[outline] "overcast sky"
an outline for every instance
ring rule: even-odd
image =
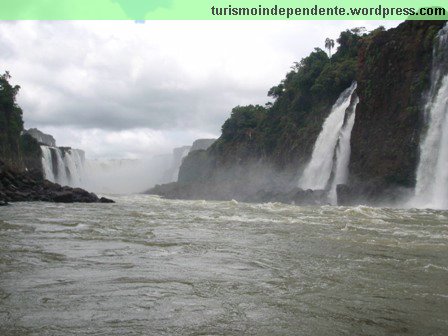
[[[18,102],[23,109],[26,128],[36,127],[55,136],[58,145],[84,149],[89,158],[135,158],[170,152],[173,147],[190,144],[194,139],[219,136],[221,126],[235,105],[263,104],[268,101],[267,90],[282,80],[292,64],[306,56],[316,47],[324,48],[324,41],[327,36],[336,40],[341,30],[362,26],[370,30],[382,25],[389,27],[397,26],[398,22],[390,21],[157,21],[138,24],[131,21],[49,22],[0,22],[0,71],[10,70],[12,82],[21,86]]]

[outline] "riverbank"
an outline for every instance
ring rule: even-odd
[[[10,202],[37,201],[64,203],[114,203],[113,200],[103,197],[99,197],[95,194],[80,188],[73,188],[66,186],[62,186],[44,179],[39,172],[32,171],[18,172],[8,168],[0,161],[0,205],[6,205]]]

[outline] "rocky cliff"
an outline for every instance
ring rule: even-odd
[[[232,110],[230,118],[223,124],[221,137],[207,150],[191,152],[183,161],[179,174],[179,183],[158,187],[150,191],[167,197],[235,199],[256,200],[272,194],[278,199],[283,199],[279,194],[293,194],[301,200],[303,193],[296,188],[298,179],[310,157],[314,144],[332,105],[343,90],[349,87],[354,80],[358,81],[357,94],[359,98],[351,140],[352,151],[349,163],[349,181],[347,185],[337,187],[342,203],[370,202],[375,203],[380,199],[396,199],[403,189],[414,187],[415,181],[415,172],[418,160],[418,146],[423,117],[424,96],[430,85],[430,73],[433,47],[435,36],[445,23],[441,21],[406,21],[394,29],[386,31],[381,27],[369,33],[357,28],[342,32],[338,40],[339,46],[331,60],[324,51],[317,49],[307,57],[296,63],[283,81],[269,90],[268,95],[276,101],[265,106],[238,106]]]
[[[22,133],[27,134],[28,134],[38,141],[40,144],[52,147],[56,147],[56,141],[52,135],[46,134],[36,128],[32,128],[28,130],[26,130]]]
[[[105,198],[101,198],[80,188],[65,187],[43,179],[42,152],[39,142],[48,141],[55,141],[50,137],[44,137],[38,142],[34,137],[43,135],[35,132],[24,132],[23,126],[22,111],[16,102],[16,97],[20,88],[19,86],[12,86],[9,81],[10,77],[8,72],[0,76],[0,205],[6,205],[10,202],[23,201],[81,202],[100,202],[109,203],[114,201]],[[68,148],[61,148],[61,150],[71,150]]]
[[[206,150],[217,140],[215,139],[198,139],[194,141],[190,149],[190,152],[198,150]]]
[[[354,203],[362,199],[375,204],[378,200],[389,201],[399,197],[404,188],[414,188],[421,129],[423,124],[425,96],[429,89],[433,47],[436,34],[445,25],[444,21],[407,21],[396,28],[385,31],[380,31],[366,38],[359,51],[357,76],[359,103],[356,110],[356,118],[351,137],[350,180],[349,189],[342,187],[344,203]]]
[[[182,163],[182,161],[189,152],[191,148],[191,146],[184,146],[176,148],[173,149],[170,161],[171,161],[163,176],[163,180],[169,182],[174,182],[178,180],[179,170]]]

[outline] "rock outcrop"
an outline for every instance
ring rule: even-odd
[[[73,188],[53,183],[47,180],[43,180],[40,172],[32,171],[16,172],[8,168],[0,160],[0,204],[6,204],[9,202],[36,201],[41,201],[67,203],[79,202],[84,203],[112,203],[115,201],[102,197],[100,198],[96,195],[80,188]]]
[[[192,146],[181,146],[183,147],[174,148],[172,153],[170,166],[169,167],[165,172],[163,178],[164,181],[171,182],[176,182],[178,178],[179,170],[182,163],[182,161],[189,152],[191,147]]]
[[[36,128],[31,128],[28,130],[26,130],[22,133],[31,135],[33,138],[37,140],[39,144],[45,145],[51,147],[56,147],[56,141],[52,135],[46,134],[42,132]]]
[[[55,141],[52,137],[37,130],[31,130],[31,132],[24,132],[23,126],[22,111],[16,102],[16,97],[20,88],[19,86],[11,86],[9,82],[11,75],[7,72],[0,76],[0,205],[6,205],[10,202],[31,201],[70,202],[83,202],[87,203],[100,202],[109,203],[114,201],[104,198],[99,198],[94,194],[79,188],[72,188],[53,183],[44,179],[42,160],[42,151],[40,143],[55,145]],[[61,148],[62,151],[69,151],[69,148]]]
[[[215,139],[198,139],[194,141],[189,151],[190,152],[198,150],[206,150],[217,140]]]
[[[368,203],[376,203],[385,198],[398,199],[402,193],[393,193],[392,189],[414,188],[421,129],[423,124],[425,95],[429,89],[433,47],[436,34],[445,25],[444,21],[407,21],[396,28],[376,33],[365,40],[359,52],[357,81],[359,101],[356,111],[356,118],[351,137],[351,154],[349,168],[350,172],[349,187],[342,197],[344,204],[358,203],[361,196]]]

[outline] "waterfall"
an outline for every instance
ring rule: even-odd
[[[42,165],[45,178],[50,181],[58,183],[62,185],[67,185],[75,187],[81,186],[84,173],[84,153],[80,150],[68,148],[48,147],[50,146],[41,145],[42,155]]]
[[[178,181],[178,177],[182,163],[183,159],[187,156],[191,148],[190,146],[186,146],[180,149],[182,150],[180,157],[173,158],[174,173],[173,171],[172,181],[176,182]]]
[[[57,168],[57,173],[55,177],[56,182],[62,185],[69,185],[68,180],[66,168],[63,158],[63,154],[61,150],[57,147],[55,151],[56,156]]]
[[[337,197],[336,188],[338,184],[345,184],[348,179],[348,169],[351,151],[350,143],[351,135],[355,120],[355,113],[356,107],[360,99],[356,96],[353,101],[350,105],[346,112],[346,117],[343,126],[340,131],[339,138],[336,150],[336,163],[334,169],[334,174],[329,194],[329,199],[332,204],[337,204]]]
[[[332,171],[335,176],[333,180],[337,182],[342,179],[345,173],[341,168],[338,172],[334,172],[335,161],[339,161],[339,166],[347,165],[348,161],[350,142],[349,138],[354,121],[354,113],[351,113],[350,117],[346,119],[346,113],[351,105],[351,98],[356,88],[356,81],[352,85],[341,94],[332,108],[329,115],[323,124],[322,129],[315,143],[311,159],[299,180],[299,187],[303,189],[323,190],[327,188],[332,176]],[[339,146],[340,158],[335,160],[335,151],[340,139],[345,143]],[[344,127],[344,120],[346,120],[346,127]],[[335,178],[338,173],[339,177]],[[348,156],[347,153],[347,146],[348,148]]]
[[[67,184],[73,186],[81,186],[84,173],[83,164],[84,166],[82,151],[75,149],[69,149],[65,152],[64,159],[64,163],[66,168],[68,180],[67,179]]]
[[[420,158],[417,170],[415,193],[412,206],[448,209],[448,100],[448,25],[446,25],[439,33],[434,47],[433,56],[433,65],[431,77],[431,87],[427,98],[427,102],[425,107],[426,129],[426,133],[422,136],[422,140],[420,144]]]
[[[42,152],[42,165],[45,179],[52,181],[55,181],[53,170],[52,155],[50,150],[48,146],[41,145],[40,147]]]

